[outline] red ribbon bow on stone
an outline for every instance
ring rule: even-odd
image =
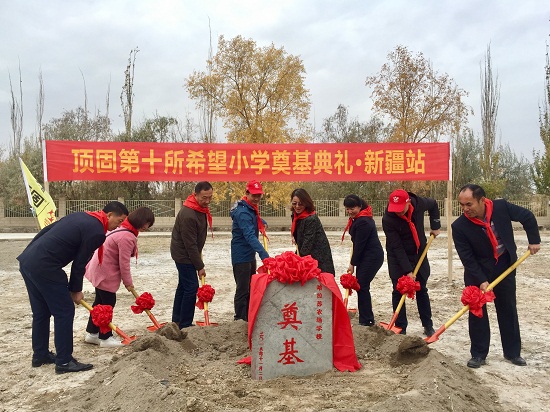
[[[155,301],[151,294],[147,292],[145,292],[139,296],[135,301],[136,305],[131,305],[131,309],[135,314],[139,314],[146,310],[150,310],[154,307],[155,303]]]
[[[340,278],[340,282],[343,288],[347,289],[349,290],[349,294],[351,297],[352,293],[352,289],[358,291],[360,288],[360,286],[356,278],[356,277],[349,273],[345,273],[347,274],[343,274]]]
[[[483,312],[482,308],[486,303],[491,302],[496,298],[493,291],[482,292],[481,289],[475,286],[466,286],[463,290],[461,301],[464,305],[469,305],[469,309],[472,313],[474,315],[480,318],[483,316]]]
[[[411,299],[414,299],[416,291],[419,291],[421,287],[419,282],[414,280],[412,277],[404,275],[399,279],[397,283],[396,288],[402,295],[405,294]]]
[[[291,284],[299,281],[303,285],[311,279],[316,278],[320,275],[321,271],[318,267],[318,262],[309,255],[301,257],[290,250],[274,257],[270,257],[263,260],[264,265],[258,269],[258,273],[269,272],[269,281],[275,279],[281,283],[286,283]]]
[[[197,294],[198,302],[197,300],[196,307],[200,309],[204,309],[204,303],[207,302],[205,303],[211,302],[215,294],[215,290],[212,286],[208,284],[204,284],[204,285],[198,288]]]
[[[91,312],[92,321],[94,325],[98,326],[102,334],[109,332],[110,328],[109,324],[112,320],[113,314],[113,307],[109,305],[103,305],[99,304],[94,306]]]

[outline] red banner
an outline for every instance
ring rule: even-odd
[[[53,181],[243,181],[254,179],[264,181],[384,181],[407,180],[450,180],[449,168],[450,145],[446,143],[415,143],[401,144],[397,143],[297,144],[237,144],[110,142],[62,141],[48,140],[46,144],[46,180]]]

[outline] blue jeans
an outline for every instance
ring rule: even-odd
[[[197,293],[199,285],[197,271],[193,264],[184,264],[175,262],[178,271],[179,279],[175,295],[172,316],[172,321],[178,324],[180,329],[192,325],[195,311],[195,304],[197,300]]]
[[[49,351],[50,319],[53,315],[54,321],[54,342],[56,350],[56,364],[60,365],[71,361],[73,350],[73,326],[75,311],[75,307],[68,289],[68,281],[62,283],[54,282],[39,275],[34,274],[20,267],[20,271],[26,284],[33,316],[32,325],[32,340],[33,356],[39,358],[47,358]]]

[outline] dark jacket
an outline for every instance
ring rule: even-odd
[[[186,206],[182,206],[176,218],[172,232],[170,248],[171,256],[176,263],[187,264],[192,264],[197,271],[203,269],[205,266],[201,257],[201,253],[206,241],[208,227],[206,214],[192,209]]]
[[[372,266],[384,260],[384,252],[380,241],[378,235],[375,222],[372,218],[365,216],[361,216],[361,217],[354,219],[350,228],[349,231],[353,245],[353,251],[350,262],[353,266],[359,267],[365,265]]]
[[[22,268],[33,275],[39,275],[54,282],[67,283],[66,273],[62,270],[65,266],[72,262],[68,287],[70,292],[82,292],[83,281],[86,265],[93,255],[94,251],[104,243],[105,235],[103,224],[96,218],[84,212],[77,212],[68,215],[42,229],[25,249],[17,258]]]
[[[230,215],[233,221],[232,226],[231,254],[232,264],[247,263],[255,260],[255,253],[258,253],[261,260],[270,257],[258,239],[259,232],[256,212],[248,203],[243,200],[239,200],[230,211]]]
[[[389,274],[392,279],[397,279],[402,276],[413,271],[427,243],[424,226],[424,215],[427,210],[430,218],[430,226],[431,230],[437,230],[441,228],[440,219],[440,213],[436,200],[429,198],[421,197],[409,192],[409,196],[414,209],[411,221],[415,224],[420,244],[418,251],[411,231],[408,222],[387,209],[387,207],[382,219],[382,226],[386,236],[386,248]],[[429,266],[427,256],[422,264],[429,272]]]
[[[464,280],[466,286],[478,286],[488,280],[488,276],[492,273],[496,261],[494,257],[492,246],[488,237],[482,226],[477,225],[469,220],[466,216],[462,215],[452,223],[452,234],[455,247],[464,267]],[[527,209],[513,204],[503,199],[493,200],[493,207],[492,220],[497,234],[509,254],[511,263],[517,261],[517,247],[514,239],[512,221],[520,222],[526,232],[529,244],[540,244],[540,238],[537,221],[532,212]]]
[[[300,257],[310,255],[318,261],[318,266],[322,272],[330,273],[336,275],[329,242],[320,220],[318,216],[315,214],[303,219],[297,221],[294,236]]]

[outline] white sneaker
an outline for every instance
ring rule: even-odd
[[[90,333],[86,333],[85,338],[85,342],[91,344],[100,345],[99,333],[94,333],[96,334]]]
[[[108,337],[110,338],[104,340],[100,339],[97,339],[101,342],[99,344],[101,348],[109,347],[118,347],[123,346],[122,342],[118,340],[112,336]]]

